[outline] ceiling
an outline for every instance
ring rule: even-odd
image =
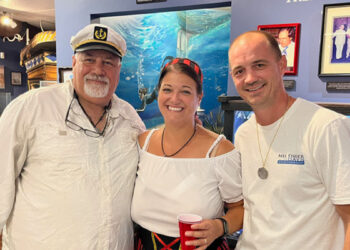
[[[10,17],[17,21],[26,22],[36,27],[40,28],[44,31],[49,30],[55,30],[55,15],[54,0],[0,0],[0,15],[4,12],[9,13]]]

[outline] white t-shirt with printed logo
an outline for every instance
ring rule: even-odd
[[[243,233],[240,238],[237,246],[237,250],[291,250],[300,249],[339,250],[343,249],[344,235],[344,224],[335,209],[335,204],[350,204],[350,119],[339,114],[302,99],[298,98],[286,114],[268,156],[266,166],[269,174],[267,179],[263,180],[258,177],[257,171],[262,165],[262,161],[259,151],[255,119],[254,115],[238,129],[235,139],[235,146],[241,154],[242,168],[242,183],[245,211]],[[258,126],[262,157],[265,159],[271,141],[279,126],[280,120],[268,126]]]

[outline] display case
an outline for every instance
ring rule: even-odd
[[[237,122],[237,118],[235,115],[236,112],[241,111],[252,111],[252,108],[241,98],[237,96],[218,96],[218,100],[221,104],[221,108],[224,112],[224,134],[228,140],[233,141],[234,133],[235,122]],[[321,106],[325,107],[337,112],[345,115],[350,117],[350,104],[344,103],[316,103]]]
[[[53,81],[57,82],[57,74],[56,51],[56,35],[55,31],[47,31],[36,34],[29,44],[22,50],[20,55],[21,59],[21,65],[25,65],[28,78],[28,89],[39,88],[40,86],[40,81]]]

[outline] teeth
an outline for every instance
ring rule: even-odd
[[[249,92],[255,91],[261,88],[263,85],[261,85],[259,86],[254,89],[248,89]]]
[[[181,111],[182,109],[183,108],[179,108],[168,106],[168,109],[171,111]]]
[[[99,82],[100,83],[107,84],[107,82],[103,80],[93,79],[86,79],[89,81]]]

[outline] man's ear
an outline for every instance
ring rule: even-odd
[[[279,64],[282,77],[285,73],[287,69],[287,60],[285,55],[282,55],[281,60],[280,58]]]
[[[75,53],[72,57],[72,67],[74,67],[76,63],[77,60],[76,57]]]

